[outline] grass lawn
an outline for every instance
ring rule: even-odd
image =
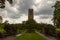
[[[47,40],[41,36],[37,35],[39,34],[33,33],[27,33],[21,36],[16,38],[16,40]]]
[[[60,28],[56,28],[56,31],[59,32],[60,32]]]

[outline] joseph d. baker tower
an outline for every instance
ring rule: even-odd
[[[34,13],[33,9],[31,8],[29,9],[28,10],[28,20],[35,18],[34,17],[33,13]]]

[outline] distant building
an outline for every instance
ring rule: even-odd
[[[33,13],[33,9],[28,9],[28,20],[35,18],[34,17]],[[21,23],[26,24],[27,21],[24,21]]]
[[[33,13],[33,9],[28,9],[28,20],[35,18],[34,17]]]

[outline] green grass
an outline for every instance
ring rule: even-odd
[[[46,40],[46,39],[39,35],[35,33],[27,33],[21,36],[16,38],[16,40]]]
[[[60,32],[60,28],[56,28],[56,31]]]

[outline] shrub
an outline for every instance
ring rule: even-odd
[[[60,28],[56,28],[56,30],[57,38],[60,39]]]
[[[45,34],[48,35],[52,36],[56,36],[55,33],[55,27],[51,25],[47,25],[46,27],[45,25],[44,31],[45,29]]]
[[[5,36],[5,32],[7,32],[3,29],[0,29],[0,38]]]
[[[4,28],[5,29],[7,34],[9,35],[13,35],[17,34],[17,27],[10,24],[6,24]]]

